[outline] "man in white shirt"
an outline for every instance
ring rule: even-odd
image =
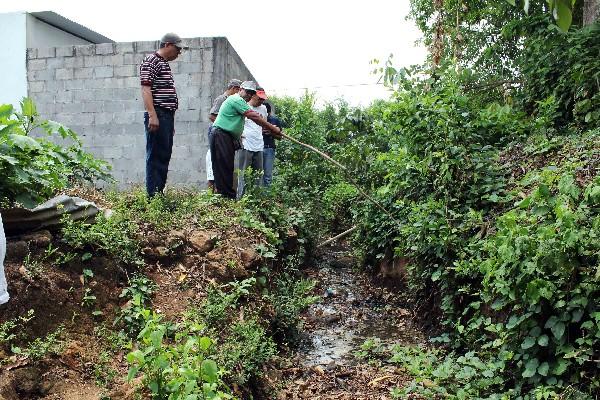
[[[244,128],[242,136],[242,148],[238,151],[237,158],[238,177],[237,194],[237,200],[243,196],[245,183],[244,175],[250,167],[255,172],[262,173],[263,165],[263,150],[264,146],[263,137],[263,128],[247,117],[244,123]],[[256,92],[248,102],[250,109],[260,114],[262,118],[267,119],[267,110],[263,103],[267,98],[265,91],[261,88],[257,88]],[[262,177],[256,179],[255,184],[262,185]]]

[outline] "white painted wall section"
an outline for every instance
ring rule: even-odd
[[[3,76],[0,80],[0,104],[12,104],[18,108],[20,100],[27,95],[27,80],[26,57],[27,42],[26,41],[26,20],[27,14],[23,12],[0,14],[0,47],[2,50],[2,55],[0,58],[0,70]]]
[[[91,42],[48,24],[29,14],[26,14],[27,22],[26,20],[27,43],[27,48],[40,48],[61,46],[70,45],[81,45],[90,44]]]

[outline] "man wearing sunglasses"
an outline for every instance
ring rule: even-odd
[[[144,116],[144,124],[146,136],[146,187],[148,196],[152,197],[157,193],[162,193],[166,183],[169,164],[172,152],[174,129],[174,118],[178,105],[178,99],[171,70],[168,62],[176,59],[183,49],[188,48],[183,46],[181,38],[173,33],[166,33],[160,41],[160,47],[156,52],[145,57],[140,67],[140,78],[142,90],[142,96],[146,112]]]
[[[210,144],[216,192],[227,198],[236,199],[236,193],[233,184],[233,179],[235,152],[239,147],[239,141],[244,129],[244,119],[248,118],[269,132],[275,137],[281,137],[281,129],[269,123],[258,113],[250,108],[247,102],[257,93],[257,84],[253,81],[245,81],[240,85],[240,89],[237,94],[229,96],[222,104],[217,117],[213,124],[213,138]]]

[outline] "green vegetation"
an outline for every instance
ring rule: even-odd
[[[378,101],[362,111],[342,101],[317,109],[315,96],[275,99],[277,113],[288,127],[287,134],[323,150],[348,168],[344,171],[289,141],[280,142],[274,183],[268,190],[251,186],[243,200],[234,204],[209,194],[183,190],[148,199],[141,190],[105,196],[113,215],[100,215],[93,222],[64,220],[61,250],[49,248],[47,260],[26,259],[24,265],[33,280],[43,274],[43,263],[57,256],[60,264],[85,261],[84,284],[95,274],[93,257],[104,256],[117,261],[129,284],[120,297],[127,302],[117,314],[113,328],[122,332],[102,335],[109,344],[94,374],[101,383],[115,376],[106,361],[116,349],[128,348],[129,380],[140,375],[148,391],[157,399],[199,398],[222,399],[243,396],[278,350],[296,342],[302,310],[312,303],[314,283],[302,278],[301,267],[321,239],[356,225],[352,243],[365,269],[376,270],[383,259],[394,255],[406,266],[403,290],[426,321],[435,321],[439,334],[427,348],[397,346],[387,349],[375,339],[366,340],[356,354],[356,358],[403,367],[415,380],[391,392],[396,399],[410,395],[459,399],[530,399],[593,398],[600,394],[599,362],[600,338],[600,107],[599,23],[581,28],[582,4],[556,0],[551,2],[438,2],[411,0],[411,15],[433,48],[429,64],[394,70],[391,60],[378,71],[394,92],[390,101]],[[0,107],[0,170],[7,178],[1,185],[2,205],[42,200],[74,180],[101,178],[106,166],[84,154],[73,132],[53,122],[39,121],[32,103],[26,99],[19,115],[7,106]],[[169,319],[151,309],[157,286],[143,273],[147,260],[159,260],[168,269],[185,259],[183,232],[214,230],[214,247],[220,249],[227,232],[251,232],[253,249],[262,257],[256,268],[244,274],[243,279],[207,284],[204,300],[189,304],[184,315]],[[54,350],[58,332],[13,352],[35,358]],[[28,136],[35,128],[73,140],[76,144],[65,148]],[[0,325],[0,345],[14,344],[18,319]],[[90,286],[84,288],[81,305],[91,308],[99,306]],[[387,212],[361,196],[357,185],[374,197]],[[235,260],[222,261],[227,272],[238,267]]]
[[[98,179],[109,179],[107,163],[95,159],[90,154],[83,151],[81,142],[72,130],[54,121],[41,120],[31,99],[25,98],[21,103],[21,111],[16,113],[11,105],[0,105],[0,175],[4,176],[0,184],[0,205],[6,207],[16,202],[31,207],[53,195],[57,191],[63,189],[73,182],[91,182]],[[60,140],[65,146],[55,143]]]

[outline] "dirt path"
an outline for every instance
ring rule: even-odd
[[[356,262],[345,247],[328,249],[320,262],[306,270],[307,274],[318,282],[316,292],[321,299],[304,314],[304,331],[301,345],[287,367],[279,372],[284,383],[279,392],[279,399],[391,399],[390,389],[403,385],[410,379],[405,372],[375,356],[378,351],[394,344],[410,345],[425,341],[423,335],[413,325],[410,312],[402,306],[402,301],[396,291],[387,289],[375,284],[369,275],[352,269]]]

